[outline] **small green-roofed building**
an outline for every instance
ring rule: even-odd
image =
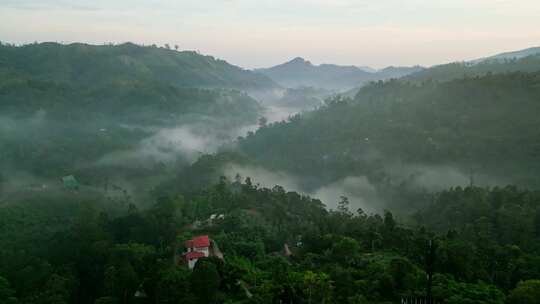
[[[73,175],[69,175],[62,178],[62,180],[63,184],[66,189],[74,190],[78,190],[78,189],[80,185],[76,179]]]

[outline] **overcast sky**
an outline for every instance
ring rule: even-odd
[[[177,44],[183,49],[198,50],[246,68],[270,66],[301,56],[315,63],[331,63],[382,67],[390,65],[430,65],[452,61],[465,60],[540,45],[540,0],[304,0],[70,0],[0,0],[0,40],[15,43],[42,41],[102,43],[129,41],[148,44]]]

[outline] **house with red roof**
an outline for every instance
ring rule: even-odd
[[[183,256],[185,261],[190,269],[193,269],[197,261],[202,258],[208,257],[210,254],[211,241],[207,235],[199,236],[185,242],[185,247],[186,251]]]

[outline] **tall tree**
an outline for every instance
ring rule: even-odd
[[[196,264],[191,277],[191,288],[198,299],[200,303],[215,303],[217,295],[220,284],[220,276],[217,269],[216,265],[210,261],[204,259],[200,259]]]

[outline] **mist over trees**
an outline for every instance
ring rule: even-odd
[[[326,87],[288,87],[257,72],[244,70],[212,57],[178,50],[179,46],[147,47],[130,44],[100,46],[46,43],[21,46],[0,44],[0,304],[107,303],[400,303],[406,299],[417,301],[431,297],[435,303],[465,304],[472,303],[509,304],[538,303],[540,272],[540,144],[540,68],[537,55],[495,57],[479,61],[438,66],[422,70],[386,70],[388,79],[369,83],[354,76],[340,74],[346,87],[361,87],[353,97],[336,95]],[[206,234],[223,255],[199,259],[192,270],[184,263],[185,241]],[[295,75],[297,83],[312,82],[312,75]]]

